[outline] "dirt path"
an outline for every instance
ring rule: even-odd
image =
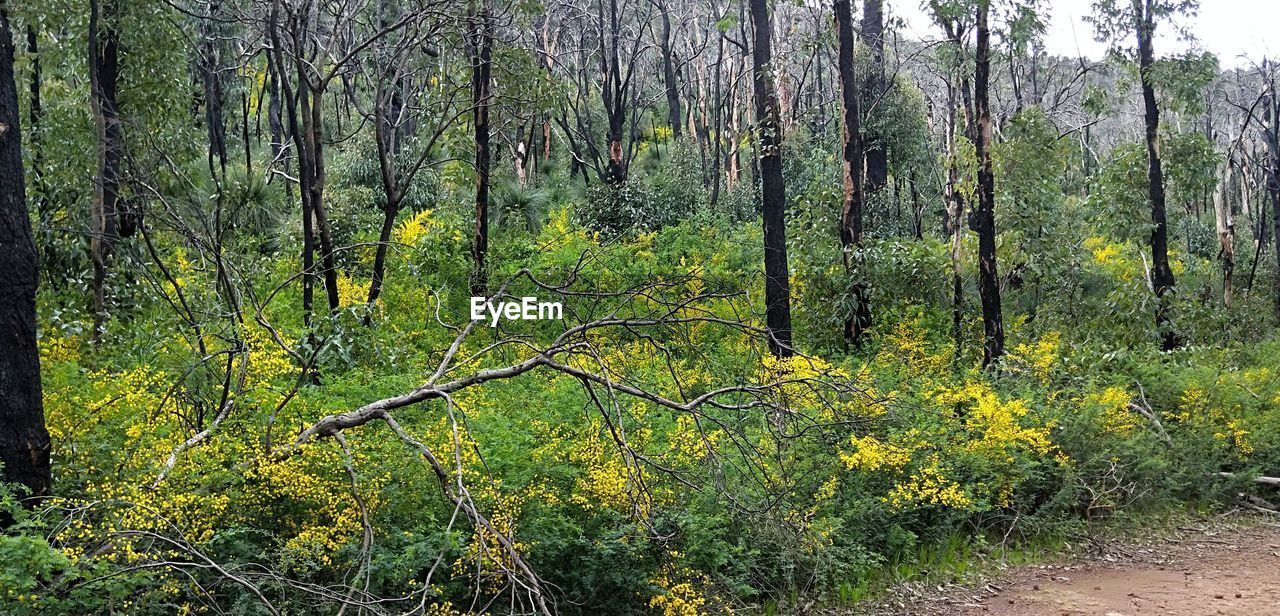
[[[1179,536],[1111,549],[1111,553],[1069,564],[1036,566],[1012,570],[980,588],[948,589],[906,608],[904,613],[975,616],[1174,616],[1235,615],[1259,616],[1280,614],[1280,525],[1265,522],[1218,528],[1183,528]]]

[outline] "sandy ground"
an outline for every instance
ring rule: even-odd
[[[1089,558],[1068,564],[1032,566],[1010,570],[979,587],[946,587],[912,591],[916,598],[875,612],[882,614],[988,616],[1127,616],[1280,615],[1280,521],[1273,520],[1182,528],[1176,536],[1147,540],[1131,545],[1114,545]]]

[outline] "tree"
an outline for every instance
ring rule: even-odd
[[[838,73],[841,86],[841,100],[843,136],[843,179],[844,195],[840,221],[840,236],[845,268],[855,279],[853,285],[854,312],[845,321],[844,336],[847,343],[860,344],[871,320],[869,300],[860,262],[863,258],[863,137],[859,124],[859,92],[855,84],[854,63],[855,43],[850,0],[835,0],[832,5],[837,32]]]
[[[117,0],[107,0],[104,8],[99,0],[90,0],[89,35],[89,74],[92,92],[91,97],[98,142],[98,158],[94,198],[92,203],[90,253],[93,269],[92,287],[94,320],[93,335],[95,342],[100,340],[107,316],[105,285],[108,265],[117,240],[132,233],[132,225],[127,217],[121,215],[121,190],[125,143],[117,96],[119,73],[119,12]]]
[[[1156,63],[1153,41],[1157,22],[1176,13],[1194,12],[1198,3],[1194,0],[1132,0],[1130,6],[1124,7],[1119,4],[1120,0],[1101,0],[1094,4],[1094,22],[1099,40],[1110,40],[1114,48],[1121,46],[1124,38],[1132,34],[1136,40],[1136,54],[1142,91],[1144,124],[1148,163],[1148,197],[1150,202],[1152,226],[1149,243],[1152,258],[1150,281],[1157,303],[1155,319],[1163,350],[1172,350],[1180,344],[1169,313],[1170,294],[1174,289],[1175,281],[1168,257],[1168,237],[1164,178],[1160,150],[1159,122],[1160,112],[1156,97],[1154,68]]]
[[[637,123],[642,107],[638,102],[637,71],[646,55],[642,31],[648,27],[651,4],[644,11],[630,10],[618,0],[591,0],[592,7],[579,10],[577,15],[562,22],[561,27],[567,30],[576,25],[578,30],[560,33],[569,37],[568,47],[578,51],[553,65],[567,69],[575,93],[563,98],[559,123],[572,151],[575,169],[583,165],[592,167],[599,178],[609,186],[618,187],[627,181],[630,165],[638,149]],[[598,140],[600,135],[593,119],[593,97],[597,98],[605,117],[604,137],[605,147],[602,153]]]
[[[944,73],[946,104],[944,110],[947,171],[944,187],[946,202],[943,225],[951,240],[952,290],[952,326],[956,360],[961,356],[963,335],[963,272],[961,258],[964,225],[962,221],[966,209],[965,196],[961,189],[961,183],[959,130],[957,126],[957,112],[963,112],[965,136],[972,135],[973,115],[969,82],[963,70],[965,62],[965,40],[969,26],[965,6],[950,0],[931,0],[930,7],[935,20],[945,31],[948,43],[942,50],[947,66]],[[957,111],[957,98],[963,99],[963,106]]]
[[[0,0],[0,186],[6,187],[0,193],[0,348],[5,349],[0,355],[0,461],[3,465],[3,480],[24,485],[35,498],[51,494],[50,438],[44,423],[39,357],[36,339],[36,292],[38,280],[37,256],[26,201],[17,90],[14,73],[14,47],[7,0]]]
[[[782,141],[779,106],[774,88],[774,68],[772,64],[772,17],[767,0],[750,0],[752,32],[753,86],[759,148],[759,164],[764,235],[765,305],[770,350],[775,356],[788,357],[793,355],[790,304],[789,279],[785,221],[786,199],[782,166]]]
[[[663,74],[668,111],[668,120],[673,139],[679,139],[681,135],[681,108],[674,53],[672,46],[672,30],[670,20],[670,9],[666,0],[652,0],[660,14],[662,28],[659,40],[662,57]]]
[[[379,177],[383,188],[382,220],[367,300],[371,304],[379,299],[383,287],[388,250],[395,221],[417,176],[428,164],[439,140],[460,113],[453,109],[462,87],[438,87],[431,92],[438,95],[428,102],[425,92],[414,96],[415,84],[435,80],[443,86],[440,78],[449,76],[447,71],[435,72],[435,63],[423,67],[415,61],[431,39],[442,35],[446,19],[430,20],[431,11],[396,13],[396,3],[378,0],[379,20],[375,27],[384,34],[378,38],[378,53],[364,55],[364,60],[358,63],[359,77],[346,79],[349,103],[357,108],[372,127],[377,153]],[[367,107],[362,95],[361,84],[367,88],[370,101]],[[406,27],[390,31],[394,23],[406,23]]]
[[[1263,164],[1266,192],[1272,210],[1273,238],[1280,238],[1280,98],[1277,94],[1274,72],[1268,63],[1264,62],[1264,94],[1262,98],[1263,114],[1262,138],[1265,145],[1266,156]],[[1276,266],[1273,284],[1273,311],[1280,320],[1280,241],[1274,241]],[[1259,234],[1258,249],[1262,248],[1264,234]],[[1265,206],[1261,212],[1267,212]]]
[[[870,119],[873,115],[873,111],[879,108],[885,88],[885,60],[883,0],[865,0],[863,5],[862,36],[869,50],[871,63],[864,81],[862,96],[864,102],[862,111]],[[888,177],[888,145],[868,134],[863,137],[866,163],[866,174],[865,193],[874,194],[884,187]],[[867,131],[869,122],[863,125],[862,130]]]
[[[471,280],[471,292],[476,296],[486,295],[487,280],[486,261],[488,246],[488,209],[490,182],[490,132],[491,80],[493,33],[491,0],[483,0],[478,13],[473,0],[470,30],[470,45],[473,49],[471,86],[472,94],[476,180],[474,233],[472,243],[473,270]]]
[[[976,59],[974,100],[977,119],[975,149],[978,161],[977,207],[974,221],[979,241],[979,291],[984,329],[983,366],[987,367],[999,360],[1004,351],[1004,338],[999,281],[996,258],[996,239],[994,213],[995,198],[993,165],[991,152],[992,142],[992,121],[990,107],[990,30],[989,26],[990,0],[977,0],[976,33]]]

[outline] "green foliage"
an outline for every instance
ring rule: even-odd
[[[263,143],[250,143],[253,173],[235,161],[215,183],[192,111],[188,66],[174,60],[190,27],[162,4],[125,3],[128,133],[136,178],[128,196],[147,199],[152,243],[122,242],[109,272],[110,321],[101,343],[90,340],[84,233],[95,165],[83,49],[48,46],[41,184],[32,192],[44,270],[38,314],[45,408],[55,450],[57,496],[25,511],[0,487],[0,510],[18,521],[0,539],[0,613],[260,614],[264,599],[286,614],[334,614],[341,595],[377,597],[389,609],[453,616],[464,610],[504,611],[517,593],[495,533],[508,537],[565,613],[681,615],[757,608],[783,614],[857,601],[896,576],[962,576],[973,561],[1086,530],[1097,521],[1190,503],[1227,503],[1252,474],[1280,468],[1280,352],[1263,283],[1275,272],[1260,260],[1256,287],[1228,309],[1216,298],[1222,275],[1203,201],[1215,186],[1219,153],[1198,131],[1163,135],[1178,284],[1171,309],[1185,348],[1157,352],[1147,276],[1150,224],[1144,144],[1126,142],[1107,150],[1089,178],[1069,127],[1035,105],[1002,122],[994,150],[998,257],[1009,351],[997,371],[979,371],[976,236],[962,232],[957,264],[938,224],[944,168],[926,94],[902,73],[863,119],[871,142],[888,150],[890,184],[865,203],[865,245],[845,262],[837,227],[844,196],[834,106],[817,103],[787,129],[783,146],[793,319],[802,357],[776,360],[763,343],[762,236],[749,132],[736,134],[746,170],[711,203],[715,143],[670,139],[665,128],[631,133],[637,154],[627,183],[583,187],[560,133],[521,186],[504,156],[494,156],[488,291],[509,278],[512,297],[553,295],[566,303],[564,319],[474,327],[443,381],[481,375],[454,391],[393,410],[397,428],[377,421],[288,446],[316,422],[423,386],[469,319],[475,174],[469,121],[454,122],[432,143],[408,138],[393,164],[401,176],[417,169],[394,223],[381,298],[369,304],[373,254],[388,200],[368,126],[327,110],[325,208],[338,258],[338,311],[301,310],[301,205],[292,165],[267,168]],[[495,144],[566,109],[572,85],[544,68],[538,51],[498,48],[497,84],[517,84],[495,103]],[[573,332],[566,365],[600,375],[596,380],[536,366],[510,379],[487,371],[533,358],[572,326],[607,315],[640,323]],[[1160,65],[1163,92],[1189,114],[1215,64],[1204,55]],[[420,106],[445,98],[471,67],[448,57],[430,46]],[[866,282],[874,320],[864,345],[846,349],[842,334],[856,282]],[[58,2],[17,7],[19,17],[83,31],[83,9]],[[1018,52],[1043,28],[1037,15],[1019,7],[1008,34]],[[972,198],[976,161],[972,144],[957,136],[960,193]],[[260,64],[225,77],[260,110]],[[1105,86],[1090,84],[1079,104],[1092,118],[1116,109]],[[580,99],[584,139],[602,140],[600,102]],[[693,410],[656,403],[693,400],[725,386],[744,390]],[[544,12],[538,2],[520,2],[512,23],[532,27]],[[972,72],[971,56],[942,44],[937,61]],[[944,19],[968,19],[971,1],[937,2]],[[959,267],[960,332],[952,331],[952,267]],[[1109,26],[1127,36],[1122,4],[1104,2]],[[478,523],[445,494],[464,489],[465,498],[493,527]],[[662,108],[637,96],[636,118],[661,117]],[[797,39],[795,49],[817,50],[826,30]],[[740,26],[730,10],[715,25],[730,34]],[[659,327],[642,323],[655,314],[673,318]],[[1237,473],[1238,481],[1205,480],[1219,472]],[[1161,2],[1161,18],[1180,4]]]

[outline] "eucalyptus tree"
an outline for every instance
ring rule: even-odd
[[[668,115],[668,123],[671,130],[673,139],[679,139],[681,135],[682,115],[681,111],[680,90],[677,74],[677,58],[674,50],[671,20],[671,10],[669,0],[649,0],[658,12],[661,30],[657,37],[657,41],[660,51],[664,86]]]
[[[136,225],[131,217],[123,213],[122,186],[124,181],[125,139],[119,106],[118,88],[120,77],[120,15],[119,0],[91,0],[88,30],[89,76],[91,87],[91,101],[97,136],[97,168],[95,180],[95,194],[91,208],[91,226],[90,255],[93,266],[92,288],[94,320],[93,337],[95,341],[100,340],[107,316],[105,284],[109,262],[118,239],[132,235]]]
[[[782,138],[779,106],[774,86],[776,70],[772,54],[772,14],[768,0],[749,0],[752,30],[752,77],[757,137],[759,148],[759,165],[764,237],[765,305],[769,347],[774,356],[789,357],[794,353],[792,346],[789,274],[786,240],[786,198],[782,165]]]
[[[471,51],[471,86],[474,136],[474,160],[476,175],[476,187],[474,197],[474,230],[471,249],[473,261],[471,280],[472,295],[486,296],[487,278],[486,258],[488,249],[489,232],[488,228],[491,156],[490,151],[490,109],[492,105],[491,81],[494,32],[492,0],[472,0],[469,17],[468,38]]]
[[[280,82],[289,132],[297,149],[299,185],[303,218],[303,299],[304,317],[309,323],[312,307],[315,239],[319,240],[321,269],[329,311],[337,311],[340,304],[335,253],[325,200],[327,164],[325,152],[330,141],[325,131],[325,95],[336,81],[345,81],[356,69],[357,60],[372,49],[382,38],[410,27],[422,15],[420,10],[406,11],[398,18],[367,29],[356,27],[371,10],[368,2],[331,2],[327,0],[308,0],[296,3],[273,0],[267,22],[271,59]]]
[[[841,89],[843,196],[839,227],[841,245],[845,269],[853,278],[852,292],[854,304],[853,313],[845,319],[844,336],[847,343],[861,344],[865,330],[870,326],[871,316],[867,285],[863,279],[865,268],[861,262],[865,257],[863,250],[863,214],[864,158],[863,135],[860,125],[860,95],[855,76],[855,42],[851,3],[847,0],[835,0],[832,5],[836,30],[839,80]]]
[[[1275,246],[1276,263],[1273,296],[1273,308],[1278,319],[1280,319],[1280,95],[1277,95],[1275,69],[1271,63],[1264,61],[1261,73],[1263,81],[1262,112],[1263,125],[1261,131],[1262,140],[1265,146],[1265,161],[1263,165],[1266,188],[1266,194],[1271,206],[1273,226],[1273,242]],[[1258,247],[1260,252],[1262,244],[1260,236]]]
[[[566,48],[576,50],[553,62],[572,90],[562,100],[563,109],[558,119],[577,164],[589,166],[606,185],[617,187],[627,182],[630,164],[638,151],[638,119],[643,110],[639,102],[641,73],[649,53],[643,34],[651,19],[653,7],[650,3],[633,4],[634,0],[586,0],[585,4],[570,4],[560,8],[563,13],[557,23]],[[596,103],[603,112],[605,125],[602,131],[595,118]]]
[[[22,135],[14,67],[14,44],[7,0],[0,0],[0,186],[5,187],[0,192],[0,344],[5,350],[0,356],[0,454],[4,481],[24,485],[32,498],[48,496],[52,489],[50,457],[51,441],[44,423],[39,357],[36,338],[36,292],[38,281],[38,263],[26,201],[22,149]],[[8,523],[0,513],[0,527]]]
[[[880,106],[886,89],[886,64],[884,30],[884,0],[864,0],[861,28],[861,35],[868,50],[869,62],[860,95],[862,99],[862,112],[870,117]],[[884,188],[888,178],[888,150],[889,146],[878,132],[869,131],[869,122],[862,125],[865,160],[866,193],[873,194]]]
[[[999,276],[996,258],[995,203],[995,182],[991,151],[992,145],[992,119],[990,105],[990,84],[991,62],[989,17],[991,0],[976,0],[976,61],[974,87],[974,105],[977,116],[977,128],[975,132],[975,149],[977,160],[977,203],[973,223],[978,235],[979,287],[984,333],[982,365],[988,368],[1004,354],[1004,336]]]
[[[454,83],[452,65],[438,61],[441,47],[450,44],[454,20],[447,0],[418,3],[409,8],[397,2],[380,0],[370,7],[376,17],[356,33],[376,42],[369,53],[359,54],[354,61],[354,73],[344,78],[349,100],[372,129],[383,196],[381,203],[382,215],[367,301],[372,304],[380,297],[384,282],[387,257],[395,221],[422,171],[436,162],[440,140],[470,107],[460,101],[472,87]]]
[[[955,346],[955,356],[958,360],[962,349],[964,297],[962,255],[963,223],[966,207],[961,175],[960,131],[972,141],[973,127],[973,108],[970,84],[966,72],[966,42],[971,25],[964,0],[930,0],[929,6],[935,21],[945,31],[947,44],[939,49],[941,63],[947,65],[942,70],[946,93],[944,113],[947,169],[944,190],[946,203],[944,225],[951,242],[952,288],[952,330]],[[957,113],[963,118],[963,127],[957,127]]]
[[[1160,111],[1155,90],[1156,57],[1153,43],[1157,24],[1179,14],[1194,13],[1198,5],[1197,0],[1133,0],[1127,3],[1123,0],[1099,0],[1093,4],[1093,20],[1099,40],[1109,41],[1114,51],[1136,58],[1140,78],[1148,168],[1147,188],[1151,211],[1151,230],[1149,244],[1151,255],[1151,287],[1156,297],[1155,321],[1163,350],[1175,349],[1180,343],[1170,315],[1170,293],[1174,290],[1175,280],[1168,255],[1168,226],[1166,208],[1165,180],[1160,151]],[[1136,47],[1128,47],[1124,41],[1132,36]]]

